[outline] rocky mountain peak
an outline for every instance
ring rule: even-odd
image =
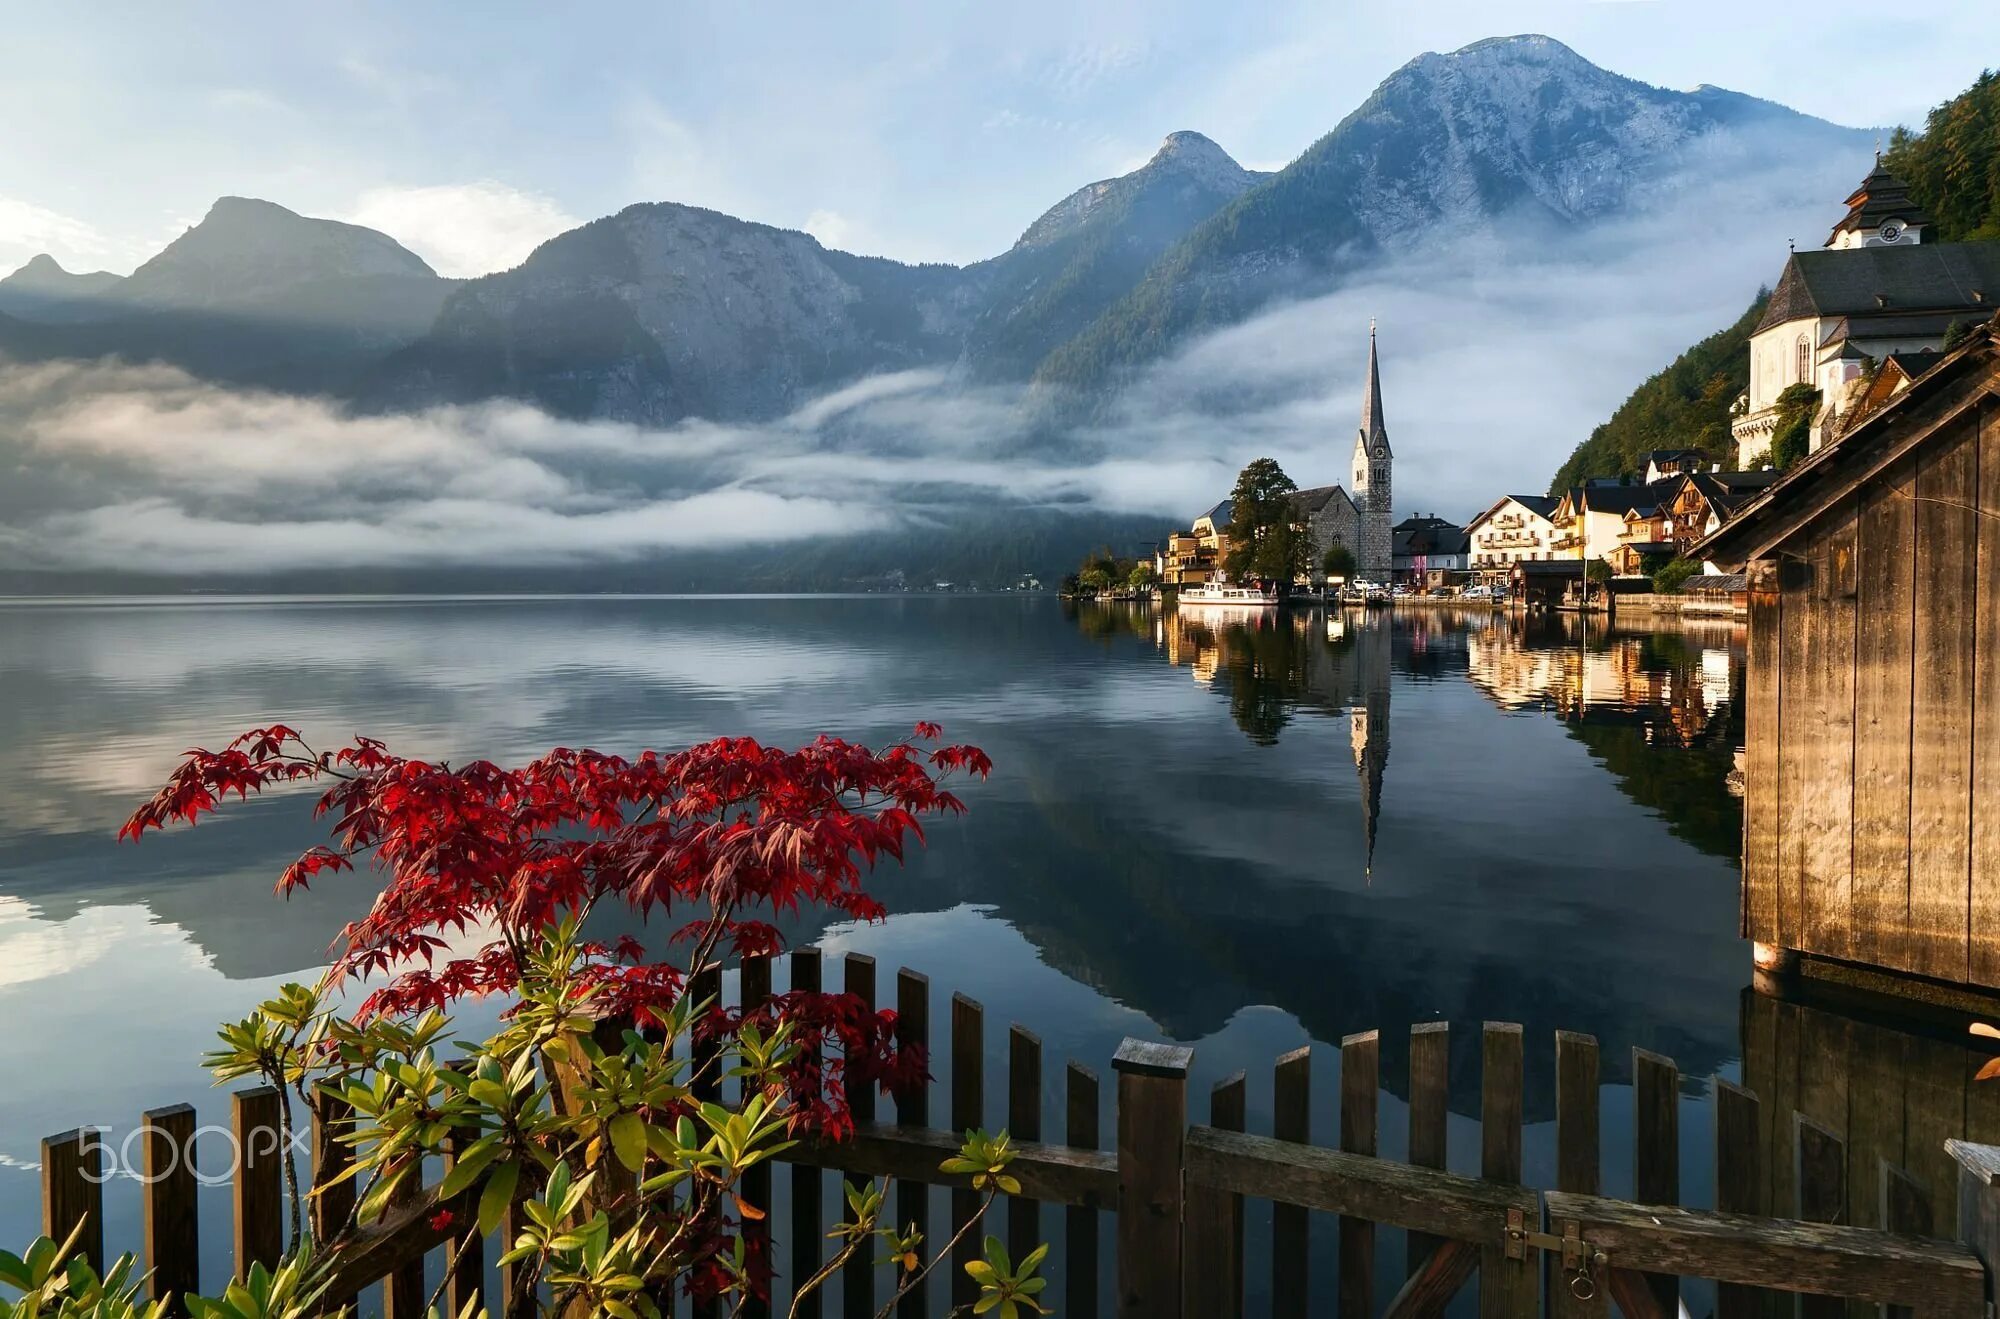
[[[276,289],[329,280],[383,277],[434,281],[438,278],[427,263],[387,235],[361,226],[304,216],[266,200],[234,196],[219,198],[200,221],[135,271],[120,293],[136,302],[177,307],[202,306],[259,295]]]
[[[65,321],[83,318],[90,314],[96,299],[122,283],[122,277],[109,272],[69,272],[48,254],[40,254],[0,280],[0,312],[30,320]]]

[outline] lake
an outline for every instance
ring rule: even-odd
[[[1192,1044],[1197,1115],[1213,1080],[1248,1070],[1252,1129],[1268,1130],[1271,1060],[1290,1048],[1379,1027],[1383,1043],[1383,1153],[1402,1150],[1401,1080],[1410,1024],[1444,1019],[1454,1025],[1452,1166],[1476,1172],[1478,1023],[1519,1021],[1529,1040],[1527,1180],[1551,1184],[1552,1031],[1597,1035],[1610,1082],[1624,1082],[1634,1046],[1676,1057],[1683,1071],[1683,1195],[1704,1204],[1712,1178],[1707,1077],[1742,1078],[1756,1007],[1748,947],[1737,937],[1743,631],[1723,621],[1647,630],[1436,610],[1288,611],[1276,619],[1203,621],[1144,606],[1068,605],[1047,596],[779,598],[192,599],[0,603],[0,1242],[18,1244],[35,1230],[38,1138],[83,1123],[128,1131],[141,1109],[189,1099],[212,1121],[228,1109],[197,1065],[217,1023],[321,965],[329,938],[373,898],[368,875],[331,877],[289,902],[270,893],[281,865],[319,836],[299,795],[257,800],[199,828],[120,847],[115,827],[191,747],[280,720],[327,744],[364,732],[411,756],[520,761],[557,744],[630,752],[736,733],[791,744],[824,732],[881,743],[928,719],[993,756],[992,779],[963,787],[970,814],[931,826],[927,846],[874,884],[893,915],[881,926],[802,929],[831,954],[857,950],[931,975],[937,1022],[953,989],[986,1004],[989,1079],[1004,1076],[1005,1024],[1023,1022],[1044,1039],[1052,1107],[1064,1057],[1101,1069],[1126,1034]],[[1630,1191],[1629,1103],[1606,1094],[1606,1191]],[[1333,1134],[1337,1047],[1315,1052],[1315,1131]],[[114,1185],[108,1213],[112,1245],[136,1243],[137,1191]],[[227,1200],[211,1193],[203,1211],[211,1250],[226,1240]]]

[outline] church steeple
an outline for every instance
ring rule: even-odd
[[[1884,167],[1878,150],[1872,171],[1845,201],[1849,211],[1834,227],[1824,246],[1831,249],[1918,244],[1932,219],[1909,198],[1907,186]]]
[[[1353,451],[1350,490],[1360,519],[1355,552],[1357,570],[1366,581],[1387,582],[1391,569],[1391,451],[1385,424],[1375,326],[1371,320],[1368,368],[1360,422]]]

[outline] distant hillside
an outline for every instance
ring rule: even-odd
[[[1912,198],[1931,213],[1936,223],[1934,237],[1941,241],[2000,240],[2000,75],[1988,70],[1963,94],[1938,106],[1930,114],[1922,136],[1898,129],[1883,162],[1908,185]]]
[[[1748,387],[1749,339],[1768,302],[1769,290],[1764,290],[1734,324],[1703,339],[1641,385],[1610,417],[1579,444],[1551,481],[1550,494],[1558,494],[1584,477],[1640,475],[1646,452],[1661,448],[1698,447],[1722,462],[1733,458],[1728,408]]]

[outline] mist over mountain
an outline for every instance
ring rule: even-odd
[[[962,268],[851,255],[801,233],[672,202],[640,203],[547,240],[515,269],[448,281],[388,235],[232,197],[129,277],[72,275],[40,259],[0,282],[0,567],[165,574],[474,570],[615,564],[620,582],[670,559],[715,584],[835,583],[904,570],[913,577],[1060,571],[1089,542],[1139,543],[1220,496],[1241,461],[1269,453],[1306,484],[1343,480],[1368,319],[1381,317],[1402,492],[1441,512],[1467,514],[1501,488],[1538,488],[1550,462],[1676,347],[1732,314],[1781,262],[1783,236],[1816,226],[1866,163],[1869,135],[1723,90],[1666,91],[1604,71],[1546,37],[1511,37],[1412,60],[1286,169],[1248,171],[1200,132],[1173,132],[1141,168],[1084,186],[1042,212],[1007,252]]]

